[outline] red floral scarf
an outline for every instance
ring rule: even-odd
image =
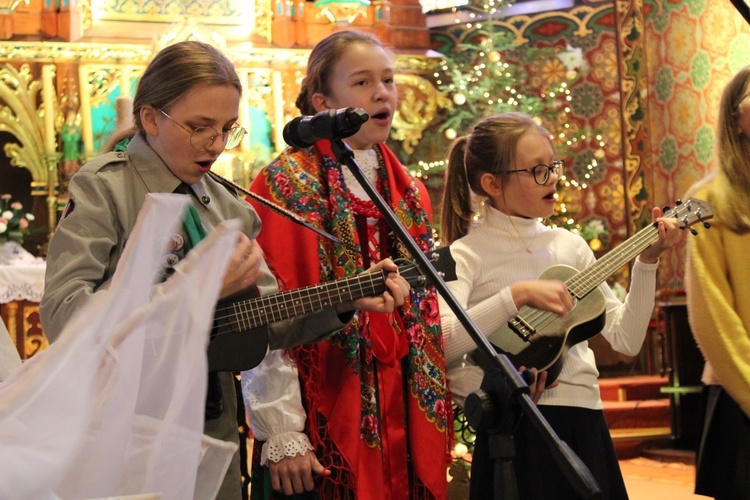
[[[448,390],[436,293],[432,287],[412,291],[409,301],[393,315],[358,313],[347,327],[326,341],[293,349],[291,353],[297,364],[303,388],[303,401],[308,413],[307,432],[322,464],[331,470],[331,476],[319,479],[318,490],[323,498],[384,498],[389,497],[443,498],[447,496],[446,472],[453,429],[450,396]],[[312,224],[357,248],[368,243],[360,243],[341,171],[327,141],[320,141],[313,149],[287,149],[254,180],[251,189],[263,197],[298,214]],[[258,240],[283,289],[291,289],[355,275],[363,271],[363,256],[321,237],[259,204],[253,203],[264,224]],[[376,147],[381,159],[380,192],[424,252],[430,249],[432,237],[428,215],[432,208],[424,186],[414,180],[385,145]],[[408,252],[397,242],[391,258],[408,257]]]

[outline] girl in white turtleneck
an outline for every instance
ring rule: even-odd
[[[582,270],[595,262],[595,256],[582,237],[563,229],[551,229],[538,221],[553,214],[557,182],[562,174],[563,162],[557,159],[549,133],[528,116],[520,113],[504,113],[487,118],[478,123],[469,135],[456,140],[449,155],[442,210],[443,244],[450,244],[459,280],[447,283],[459,303],[465,308],[479,329],[489,335],[512,319],[524,305],[562,315],[570,313],[574,306],[570,293],[561,280],[535,279],[553,265],[563,264]],[[584,341],[573,346],[565,355],[563,367],[555,383],[544,391],[538,403],[540,411],[561,439],[573,449],[593,474],[606,499],[628,498],[602,409],[594,354]],[[675,218],[662,218],[661,209],[655,208],[652,217],[658,221],[659,240],[640,254],[633,267],[629,294],[622,304],[605,283],[599,287],[606,300],[606,324],[602,333],[616,351],[633,356],[640,350],[654,306],[655,278],[659,255],[677,242],[681,234]],[[522,420],[515,434],[516,456],[514,461],[520,499],[577,498],[542,438],[526,418]],[[477,347],[446,303],[441,298],[440,309],[450,385],[456,401],[460,402],[480,385],[484,374],[468,354]],[[487,478],[472,482],[471,498],[492,497],[492,466],[487,455],[487,436],[480,433],[477,437],[471,476]],[[486,214],[479,222],[473,223],[470,191],[486,199]],[[544,383],[546,374],[542,372],[537,383]]]

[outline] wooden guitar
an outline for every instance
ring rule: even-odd
[[[563,366],[564,355],[573,345],[588,339],[600,332],[605,323],[605,299],[598,286],[619,269],[634,258],[658,239],[658,229],[655,223],[644,228],[583,271],[564,265],[552,266],[541,275],[540,279],[557,279],[563,281],[574,299],[574,308],[565,316],[523,305],[519,312],[508,324],[487,337],[499,353],[506,354],[515,367],[526,366],[548,371],[547,386],[556,380]],[[704,221],[713,217],[710,206],[702,200],[691,198],[683,203],[678,201],[676,207],[669,209],[665,207],[664,217],[675,217],[680,223],[680,228],[684,229],[699,221]],[[696,234],[695,229],[690,228],[691,233]],[[711,226],[707,223],[703,223],[706,228]]]
[[[209,371],[241,371],[250,369],[258,365],[266,355],[268,344],[268,334],[267,325],[361,298],[380,295],[387,290],[385,283],[388,271],[363,273],[357,276],[331,282],[314,285],[276,294],[259,296],[255,290],[239,296],[230,297],[219,302],[216,309],[208,352]],[[423,287],[429,282],[415,263],[406,260],[399,267],[399,272],[413,288]],[[433,258],[433,265],[442,273],[446,280],[455,279],[455,271],[449,263],[438,265]]]

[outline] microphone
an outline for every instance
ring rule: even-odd
[[[369,119],[369,115],[361,108],[348,107],[336,110],[332,109],[323,110],[312,116],[304,116],[296,117],[283,128],[283,138],[286,143],[296,148],[306,148],[311,146],[321,139],[342,139],[353,135],[358,132],[362,124]]]

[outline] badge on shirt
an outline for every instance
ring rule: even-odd
[[[58,226],[70,213],[72,213],[75,208],[75,200],[71,198],[70,198],[66,204],[64,208],[61,216],[58,222]]]
[[[162,266],[167,269],[171,268],[175,265],[180,261],[180,256],[175,253],[170,252],[165,254],[162,261]]]
[[[175,252],[181,250],[184,245],[184,237],[178,233],[174,233],[170,235],[168,247],[171,251]]]

